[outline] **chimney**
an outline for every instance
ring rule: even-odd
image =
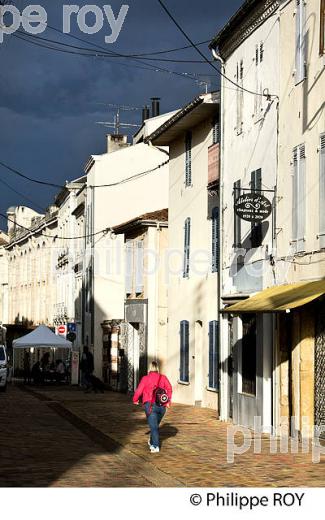
[[[6,211],[8,219],[7,221],[8,231],[9,238],[12,238],[14,236],[16,229],[16,207],[11,207]]]
[[[143,108],[142,113],[142,122],[144,122],[146,120],[150,118],[150,110],[147,105]]]
[[[127,135],[117,134],[108,134],[107,137],[107,153],[109,154],[117,151],[130,145],[128,143],[128,139]]]
[[[153,97],[152,99],[151,97],[152,105],[152,117],[156,117],[160,115],[160,98],[158,97]]]

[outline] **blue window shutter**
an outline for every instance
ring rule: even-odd
[[[209,388],[217,390],[219,389],[219,322],[215,320],[209,322]]]
[[[183,271],[183,277],[186,278],[189,276],[190,262],[190,247],[191,225],[191,219],[187,218],[185,222],[184,231],[184,250]]]
[[[212,272],[218,272],[219,270],[219,259],[220,253],[219,255],[220,250],[219,249],[220,245],[219,236],[219,208],[215,207],[212,212]]]
[[[144,261],[144,253],[143,242],[142,240],[137,242],[136,255],[136,293],[140,295],[143,291],[144,287],[143,279]]]
[[[180,381],[185,382],[189,382],[189,321],[183,320],[180,324]]]
[[[192,151],[192,132],[187,132],[185,138],[185,186],[191,186],[192,182],[192,163],[191,165],[192,159],[191,155]]]
[[[126,294],[132,294],[133,290],[133,242],[134,241],[130,240],[126,242],[125,249],[126,259],[125,276]]]

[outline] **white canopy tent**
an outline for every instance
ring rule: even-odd
[[[16,349],[39,348],[65,348],[72,349],[72,343],[61,336],[57,335],[51,331],[46,325],[41,325],[30,333],[24,336],[13,341],[13,348]]]
[[[19,353],[19,350],[29,349],[31,353],[35,350],[42,349],[52,350],[54,356],[55,351],[58,349],[68,349],[70,352],[72,348],[72,343],[63,337],[52,332],[48,327],[44,325],[39,325],[35,330],[28,334],[13,341],[12,345],[13,347],[13,359],[14,375],[15,373],[15,352]]]

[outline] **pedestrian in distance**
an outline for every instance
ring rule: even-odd
[[[81,386],[86,390],[84,391],[88,391],[90,390],[92,386],[91,379],[92,374],[94,370],[94,361],[92,353],[89,350],[88,346],[84,346],[83,351],[83,352],[80,363],[81,377]]]
[[[142,378],[136,390],[133,399],[133,403],[138,406],[141,397],[151,434],[148,443],[151,454],[160,452],[159,431],[159,426],[167,410],[170,406],[172,397],[172,387],[167,377],[159,372],[159,366],[157,362],[153,361],[150,366],[148,374]]]

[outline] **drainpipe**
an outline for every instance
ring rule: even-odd
[[[223,200],[224,164],[224,129],[225,125],[224,96],[224,88],[225,78],[221,75],[221,87],[220,108],[221,112],[220,123],[220,160],[219,203],[220,208],[219,231],[220,242],[219,251],[219,265],[218,288],[218,316],[220,325],[219,329],[220,361],[224,369],[220,371],[219,392],[219,414],[220,420],[228,420],[229,416],[228,404],[230,396],[229,395],[228,373],[229,369],[228,364],[228,342],[224,345],[225,334],[223,333],[224,329],[224,318],[221,317],[220,311],[222,307],[222,301],[221,297],[223,273],[223,248],[224,226],[224,217],[223,210],[224,204]],[[225,74],[225,62],[217,53],[215,49],[211,49],[212,54],[214,59],[220,62],[222,74]],[[226,338],[228,338],[228,329],[227,334]]]

